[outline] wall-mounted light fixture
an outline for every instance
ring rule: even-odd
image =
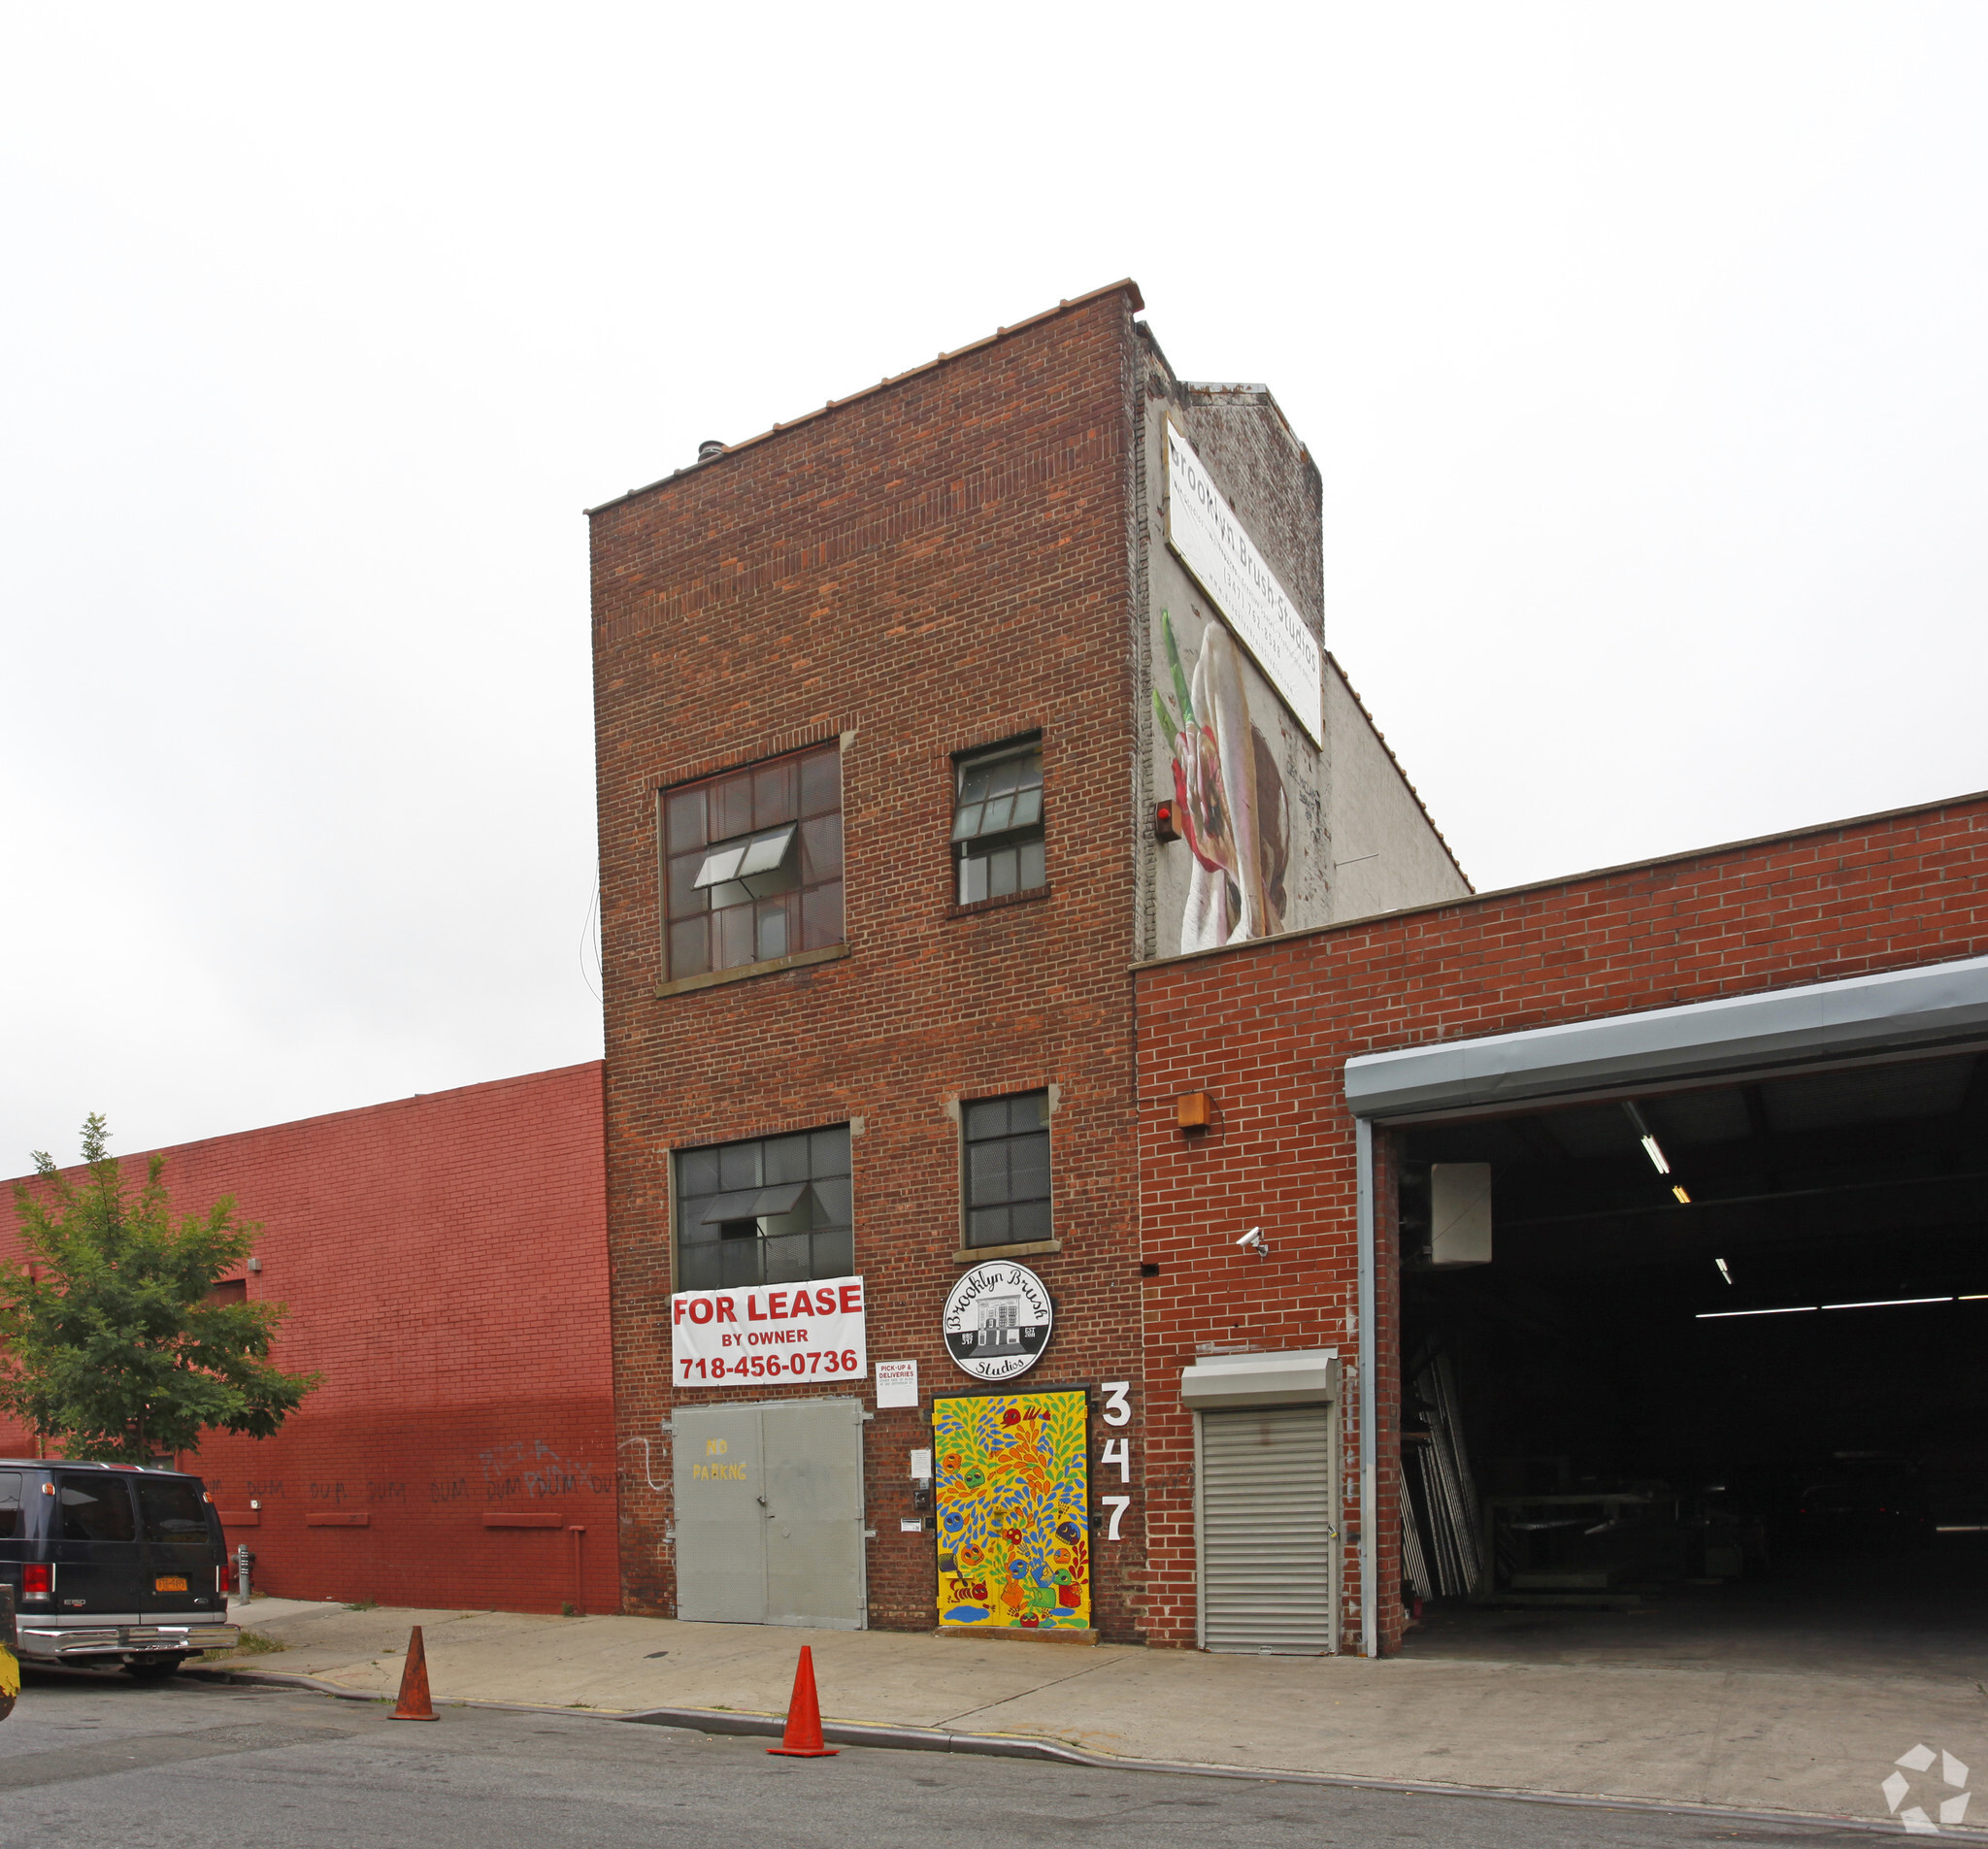
[[[1204,1131],[1211,1127],[1212,1106],[1209,1094],[1203,1091],[1179,1095],[1176,1099],[1176,1126],[1183,1131]]]
[[[1172,842],[1179,839],[1176,818],[1176,803],[1171,799],[1158,802],[1155,807],[1154,817],[1154,835],[1156,842],[1163,843]]]

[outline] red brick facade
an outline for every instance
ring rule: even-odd
[[[585,1064],[169,1148],[164,1178],[178,1210],[203,1209],[226,1193],[263,1229],[247,1293],[289,1307],[274,1359],[289,1370],[321,1371],[326,1379],[276,1436],[260,1441],[215,1434],[182,1464],[203,1475],[222,1511],[231,1548],[245,1540],[256,1556],[257,1586],[281,1596],[534,1610],[616,1609],[614,1458],[609,1368],[600,1064]],[[0,1429],[0,1449],[32,1456],[32,1436]],[[0,1259],[17,1256],[11,1214]]]
[[[604,509],[593,516],[600,838],[607,986],[608,1172],[620,1443],[653,1469],[623,1477],[623,1586],[630,1610],[674,1612],[668,1478],[672,1150],[846,1121],[852,1125],[857,1271],[867,1278],[871,1359],[918,1359],[923,1389],[963,1383],[941,1340],[940,1306],[961,1269],[958,1100],[1051,1085],[1057,1250],[1026,1258],[1068,1310],[1032,1385],[1135,1377],[1139,1337],[1131,980],[1134,941],[1128,412],[1135,293],[1108,290]],[[846,954],[660,996],[656,792],[838,734],[843,740]],[[1008,900],[955,907],[949,854],[953,753],[1040,732],[1046,802],[1047,887]],[[925,1409],[880,1411],[866,1432],[870,1623],[889,1628],[934,1624],[932,1538],[897,1532],[910,1504],[907,1451],[930,1440]],[[1093,1607],[1107,1634],[1131,1635],[1137,1541],[1102,1548]]]
[[[1356,1128],[1342,1098],[1343,1062],[1355,1055],[1849,977],[1988,953],[1988,799],[1975,798],[1361,921],[1144,967],[1138,973],[1143,1256],[1161,1270],[1145,1282],[1147,1634],[1154,1644],[1195,1641],[1192,1418],[1179,1403],[1178,1381],[1201,1342],[1242,1340],[1267,1349],[1338,1346],[1349,1369],[1356,1358]],[[1375,1513],[1382,1649],[1399,1642],[1399,1361],[1386,1133],[1378,1134],[1378,1508]],[[1175,1097],[1194,1090],[1214,1095],[1214,1127],[1192,1137],[1175,1127]],[[1235,1229],[1256,1222],[1273,1237],[1271,1256],[1257,1261],[1227,1243]],[[1348,1533],[1363,1520],[1349,1424],[1344,1473]],[[1345,1648],[1358,1649],[1357,1572],[1348,1547]]]

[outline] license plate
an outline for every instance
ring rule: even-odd
[[[160,1593],[171,1592],[183,1593],[188,1590],[187,1578],[176,1576],[167,1576],[154,1579],[154,1591]]]

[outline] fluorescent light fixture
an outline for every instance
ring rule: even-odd
[[[1646,1155],[1659,1173],[1667,1175],[1671,1172],[1671,1166],[1636,1103],[1632,1100],[1624,1100],[1624,1109],[1640,1138],[1640,1143]]]
[[[1645,1133],[1640,1139],[1641,1145],[1654,1167],[1660,1174],[1670,1174],[1671,1166],[1653,1136]]]
[[[1821,1306],[1815,1305],[1797,1305],[1770,1308],[1746,1309],[1723,1312],[1701,1312],[1697,1314],[1697,1320],[1724,1319],[1735,1317],[1775,1315],[1812,1312]]]
[[[1951,1295],[1892,1300],[1874,1300],[1826,1304],[1819,1306],[1825,1309],[1843,1309],[1865,1307],[1899,1306],[1951,1302],[1956,1301]]]
[[[1720,1256],[1713,1261],[1722,1277],[1729,1286],[1733,1285],[1734,1281],[1726,1261]]]
[[[1988,1301],[1988,1293],[1981,1294],[1965,1294],[1959,1297],[1956,1301]]]
[[[1692,1205],[1691,1198],[1683,1185],[1679,1184],[1673,1184],[1672,1192],[1680,1205]]]

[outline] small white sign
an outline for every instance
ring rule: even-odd
[[[932,1462],[933,1454],[930,1448],[911,1449],[910,1456],[910,1474],[912,1480],[929,1482],[933,1475]]]
[[[914,1408],[919,1404],[916,1360],[879,1361],[876,1364],[876,1404],[878,1409],[908,1407]]]
[[[924,1532],[924,1523],[922,1518],[901,1518],[900,1526],[901,1533],[911,1534],[919,1534]]]
[[[1166,429],[1169,542],[1314,743],[1323,745],[1323,651],[1320,644],[1209,477],[1194,449],[1169,420]]]
[[[740,1385],[754,1382],[779,1384],[861,1379],[868,1373],[863,1278],[852,1276],[786,1286],[758,1286],[677,1293],[671,1299],[673,1376],[676,1389]]]

